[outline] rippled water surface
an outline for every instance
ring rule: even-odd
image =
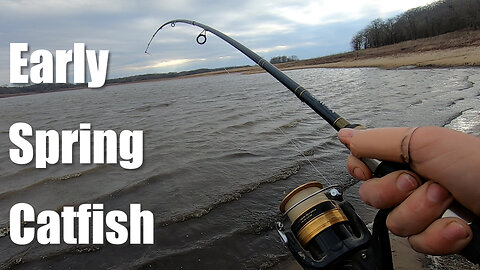
[[[245,75],[227,74],[215,76],[109,86],[99,90],[80,90],[0,99],[0,225],[4,233],[9,221],[9,209],[17,202],[29,202],[38,212],[44,209],[59,209],[63,206],[96,202],[105,204],[106,210],[119,209],[127,212],[130,203],[140,203],[155,214],[155,245],[134,245],[42,246],[37,243],[24,246],[14,245],[5,233],[0,234],[1,265],[29,269],[35,268],[76,269],[152,267],[163,269],[231,269],[266,267],[289,255],[273,229],[273,222],[280,217],[278,207],[285,194],[300,184],[314,180],[326,183],[347,183],[351,180],[344,168],[348,152],[337,140],[334,130],[272,77],[266,74]],[[480,77],[478,69],[421,69],[399,70],[363,69],[311,69],[286,72],[294,79],[346,119],[372,127],[433,125],[449,127],[480,135]],[[125,170],[117,164],[78,165],[78,148],[74,153],[74,165],[51,164],[47,169],[34,169],[34,163],[16,166],[9,158],[8,149],[13,147],[8,136],[9,127],[16,122],[27,122],[36,130],[76,130],[82,122],[92,123],[92,130],[144,130],[144,164],[138,170]],[[368,223],[375,212],[358,201],[356,185],[347,191],[347,196]],[[315,170],[303,156],[312,162]]]

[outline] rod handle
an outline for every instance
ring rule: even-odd
[[[467,246],[460,254],[468,260],[473,263],[478,264],[480,263],[480,227],[479,218],[473,213],[462,205],[455,201],[446,211],[442,217],[456,217],[461,219],[465,221],[470,227],[473,233],[473,236],[471,241]],[[406,170],[413,171],[408,164],[392,162],[388,161],[380,161],[373,159],[362,159],[373,172],[374,177],[382,177],[392,172],[399,170]],[[426,181],[423,178],[422,181]]]

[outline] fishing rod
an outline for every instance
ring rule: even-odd
[[[298,262],[306,269],[376,269],[393,269],[388,231],[386,227],[386,218],[391,209],[379,210],[375,216],[372,233],[366,228],[364,223],[358,216],[350,203],[344,200],[342,187],[338,186],[323,187],[320,182],[311,182],[296,188],[285,197],[280,206],[284,219],[276,223],[277,230],[283,242],[290,250]],[[337,131],[343,128],[364,128],[360,125],[352,124],[334,112],[316,98],[312,94],[273,65],[245,46],[221,32],[209,26],[191,20],[177,19],[166,22],[157,29],[152,36],[145,51],[147,53],[153,39],[162,28],[168,25],[174,26],[178,23],[184,23],[199,27],[203,31],[195,38],[198,44],[204,44],[207,39],[207,32],[211,32],[243,53],[280,82],[324,119]],[[480,226],[475,215],[456,202],[446,211],[445,215],[461,218],[469,224],[473,232],[473,239],[461,254],[474,264],[480,262]],[[408,165],[399,163],[363,158],[362,160],[369,168],[375,177],[382,177],[396,170],[411,170]],[[291,223],[290,230],[284,225],[285,221]]]
[[[319,101],[305,89],[270,63],[251,50],[240,43],[221,32],[208,26],[194,21],[178,19],[167,22],[158,28],[149,42],[145,51],[147,53],[149,47],[155,36],[161,29],[167,25],[174,27],[176,23],[185,23],[200,27],[204,30],[197,37],[196,42],[203,45],[206,41],[206,31],[209,31],[222,39],[243,53],[264,69],[290,90],[301,100],[309,106],[338,131],[339,130],[350,125],[347,121],[331,110]]]

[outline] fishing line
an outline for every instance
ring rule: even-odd
[[[328,185],[332,185],[332,184],[326,177],[313,163],[301,150],[299,146],[287,135],[281,127],[277,127],[279,128],[274,128],[279,130],[282,135],[290,142],[298,153],[302,156],[304,160],[308,162],[313,168],[321,177]],[[255,104],[272,123],[274,122],[273,118],[271,117],[272,115],[264,110],[262,106],[260,105],[256,99],[253,99],[253,100]],[[244,90],[245,91],[241,91],[243,95],[249,99],[252,97],[248,95],[248,91]],[[224,70],[229,74],[227,75],[231,75],[231,74],[224,66]]]

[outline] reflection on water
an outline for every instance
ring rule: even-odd
[[[475,135],[480,135],[480,110],[469,109],[463,112],[457,117],[453,119],[450,123],[445,126],[447,127],[456,130]]]

